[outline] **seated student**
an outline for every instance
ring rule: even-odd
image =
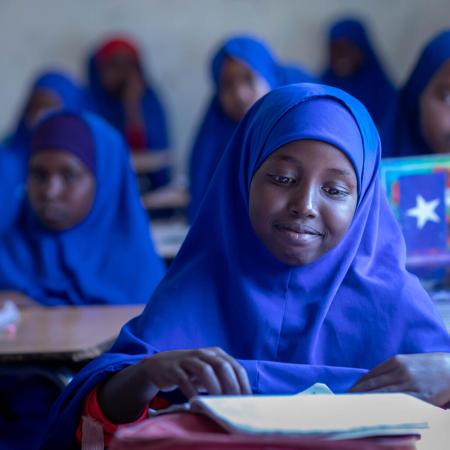
[[[6,147],[15,153],[25,165],[28,158],[30,148],[32,129],[42,115],[52,110],[64,108],[75,110],[81,109],[81,91],[79,87],[71,77],[64,72],[57,70],[52,71],[45,71],[36,77],[26,98],[25,104],[20,113],[17,125],[15,129],[6,139],[4,143]]]
[[[406,156],[437,153],[450,153],[450,29],[440,33],[432,39],[423,50],[411,74],[400,92],[396,106],[390,112],[382,125],[383,157],[396,156]]]
[[[117,36],[107,40],[100,45],[89,60],[89,85],[86,91],[86,107],[104,118],[123,134],[129,146],[134,153],[153,152],[167,150],[169,146],[169,137],[164,109],[154,87],[147,80],[139,51],[135,43],[127,38]],[[170,171],[165,168],[143,176],[139,179],[142,191],[146,191],[160,187],[170,182]]]
[[[405,250],[401,233],[380,185],[378,170],[381,150],[377,131],[365,108],[356,100],[338,89],[312,84],[297,84],[276,89],[255,104],[238,126],[219,164],[195,221],[176,259],[142,314],[125,325],[112,349],[87,366],[77,375],[57,402],[44,449],[67,448],[74,444],[76,431],[82,415],[94,416],[110,434],[118,424],[129,423],[145,417],[148,404],[154,399],[168,399],[176,387],[188,398],[202,389],[211,394],[275,394],[296,393],[316,382],[326,383],[335,392],[345,392],[370,369],[395,355],[429,352],[450,352],[450,338],[427,295],[416,278],[404,268]],[[430,382],[440,375],[430,371]]]
[[[247,36],[237,36],[228,39],[223,43],[212,59],[211,69],[215,92],[197,133],[191,154],[189,170],[191,203],[188,210],[191,221],[194,218],[216,167],[239,121],[255,102],[270,90],[281,85],[300,82],[313,81],[313,77],[303,70],[293,65],[281,65],[276,59],[268,45],[258,38]]]
[[[352,18],[346,18],[335,22],[329,30],[328,55],[328,66],[321,78],[322,82],[342,89],[356,97],[366,106],[376,123],[380,122],[388,110],[387,108],[395,99],[395,89],[378,58],[370,42],[364,26],[359,20]]]
[[[33,133],[27,183],[27,196],[13,225],[0,235],[0,291],[16,291],[43,305],[70,305],[146,303],[164,273],[163,263],[153,248],[149,232],[149,223],[140,202],[125,143],[118,133],[101,119],[87,113],[79,114],[63,111],[54,114],[42,121]]]

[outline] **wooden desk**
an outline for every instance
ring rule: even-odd
[[[23,309],[21,319],[14,334],[9,334],[4,331],[0,333],[0,363],[30,363],[34,362],[45,363],[77,363],[86,362],[96,357],[108,348],[117,336],[122,326],[130,319],[139,314],[143,309],[143,305],[124,306],[94,306],[72,307],[32,307]]]
[[[186,222],[179,220],[172,221],[168,220],[153,220],[151,227],[151,232],[156,248],[156,249],[160,256],[169,261],[175,257],[179,250],[188,232],[189,228]]]
[[[168,209],[185,209],[189,202],[189,194],[185,189],[173,186],[166,186],[152,192],[142,195],[141,200],[144,206],[147,210]]]
[[[145,149],[140,152],[138,152],[131,154],[131,159],[132,165],[134,169],[137,174],[144,174],[148,173],[155,172],[168,167],[171,165],[170,154],[169,150],[158,150],[154,151]]]

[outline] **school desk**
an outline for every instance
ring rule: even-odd
[[[179,187],[168,185],[151,192],[147,193],[141,196],[141,200],[145,208],[150,211],[155,210],[167,209],[174,210],[185,210],[189,202],[189,193],[184,189]]]
[[[15,332],[7,331],[0,331],[0,373],[8,373],[27,372],[47,377],[62,387],[69,381],[75,371],[110,347],[122,327],[128,320],[137,315],[143,310],[143,305],[125,305],[121,306],[44,307],[29,307],[21,310],[21,319]]]
[[[149,151],[146,149],[142,151],[131,154],[131,161],[135,171],[138,174],[145,174],[155,172],[165,168],[169,167],[171,163],[170,158],[170,152],[166,150],[154,151]]]
[[[156,247],[156,249],[160,256],[170,263],[178,252],[188,232],[189,227],[184,220],[153,220],[151,226],[151,234]]]

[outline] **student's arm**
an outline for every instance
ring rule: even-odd
[[[382,363],[370,371],[359,380],[349,391],[353,392],[401,392],[408,393],[440,407],[450,407],[450,353],[425,353],[422,354],[398,355]]]
[[[204,390],[213,395],[229,395],[252,394],[246,371],[236,360],[219,348],[204,348],[192,350],[176,350],[159,353],[125,369],[119,372],[103,383],[98,392],[98,401],[103,413],[112,423],[128,423],[137,420],[158,391],[179,388],[184,395],[189,398]]]

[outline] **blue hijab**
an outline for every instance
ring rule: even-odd
[[[382,136],[384,152],[382,156],[412,156],[433,153],[424,140],[420,132],[420,119],[419,100],[422,93],[432,78],[441,67],[445,63],[450,59],[450,30],[446,30],[435,36],[424,48],[409,78],[400,92],[397,104],[391,110],[382,125]]]
[[[243,62],[268,82],[271,89],[282,85],[303,82],[314,82],[313,76],[296,65],[281,65],[277,60],[266,43],[255,37],[242,35],[229,38],[225,41],[212,59],[211,71],[215,92],[197,133],[191,153],[189,169],[190,187],[190,194],[191,200],[189,208],[189,214],[191,221],[195,216],[215,169],[233,133],[237,126],[237,122],[228,117],[223,110],[218,99],[219,80],[222,67],[227,56]]]
[[[84,220],[74,228],[60,232],[53,232],[43,227],[26,199],[15,225],[0,237],[0,289],[20,291],[44,305],[124,304],[129,303],[146,303],[164,273],[163,264],[154,250],[149,231],[149,222],[139,200],[134,173],[131,168],[127,148],[121,136],[101,119],[84,112],[80,117],[88,126],[93,137],[95,148],[95,164],[96,192],[92,209]]]
[[[17,158],[13,151],[0,146],[0,203],[1,207],[0,222],[0,233],[4,232],[13,223],[19,208],[23,194],[23,181],[25,177],[25,168],[21,166],[23,165],[18,163]]]
[[[123,134],[125,131],[125,113],[121,100],[109,94],[102,86],[99,75],[97,51],[89,58],[88,65],[89,86],[85,91],[85,104],[88,109],[104,118],[113,126]],[[157,94],[154,88],[148,85],[145,79],[145,76],[141,61],[138,61],[138,67],[146,84],[144,94],[141,100],[141,109],[143,116],[146,133],[146,137],[148,148],[152,150],[160,150],[167,149],[170,144],[165,112]],[[127,44],[134,48],[136,55],[138,55],[138,51],[132,42],[127,40]]]
[[[24,164],[28,157],[32,131],[28,123],[26,123],[25,116],[29,100],[32,94],[36,91],[41,89],[50,92],[58,97],[63,108],[75,110],[80,110],[82,101],[80,88],[70,76],[62,71],[57,70],[42,72],[33,82],[25,103],[19,115],[18,123],[15,130],[6,140],[5,145],[9,148],[20,154]]]
[[[387,111],[386,105],[394,101],[396,92],[392,83],[383,68],[370,42],[363,24],[358,20],[350,18],[337,21],[330,29],[329,34],[329,44],[338,39],[345,39],[357,47],[363,54],[364,59],[362,67],[354,74],[348,77],[337,76],[329,66],[322,75],[321,81],[326,84],[337,87],[344,90],[359,99],[366,107],[372,116],[375,122],[379,123]]]
[[[142,314],[125,325],[112,349],[85,367],[74,379],[56,403],[46,449],[71,448],[83,401],[87,394],[106,377],[148,356],[164,350],[210,346],[219,346],[239,360],[248,373],[255,394],[276,394],[297,392],[316,382],[326,383],[336,392],[344,392],[369,369],[395,354],[450,350],[450,338],[431,301],[416,278],[405,270],[405,250],[403,238],[379,182],[378,171],[381,150],[376,129],[368,113],[358,101],[338,89],[312,84],[297,84],[276,89],[257,102],[240,122],[215,173],[195,221],[177,257]],[[249,192],[252,176],[267,157],[282,145],[297,139],[316,139],[335,145],[349,157],[357,173],[359,200],[352,224],[340,244],[312,263],[299,267],[287,266],[276,259],[257,237],[249,221]],[[355,147],[355,129],[360,137]]]

